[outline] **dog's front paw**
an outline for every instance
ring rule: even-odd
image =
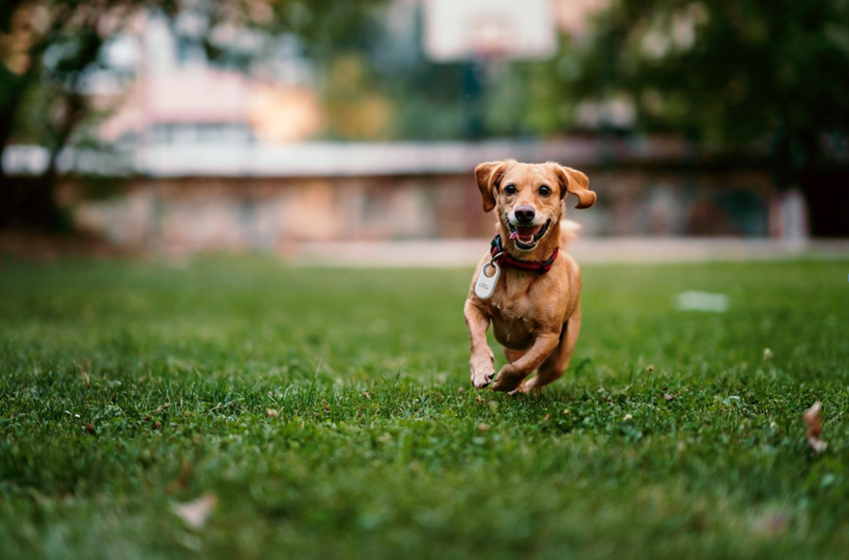
[[[505,392],[511,392],[518,388],[522,382],[523,377],[513,370],[512,365],[506,365],[501,370],[496,378],[492,387],[494,391]]]
[[[480,359],[472,359],[470,364],[471,368],[471,382],[476,389],[482,389],[489,386],[495,376],[494,365],[494,357],[490,350],[488,358]]]
[[[473,386],[477,389],[481,389],[485,388],[489,386],[495,376],[495,372],[491,370],[487,373],[479,372],[472,372],[471,379]]]

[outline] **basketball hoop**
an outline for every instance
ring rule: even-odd
[[[552,0],[424,0],[425,18],[424,50],[426,55],[435,62],[457,62],[481,60],[537,60],[551,57],[556,52],[557,42]]]
[[[470,32],[469,41],[474,57],[489,61],[507,57],[511,31],[511,22],[501,17],[502,14],[492,14],[494,15],[474,22]]]

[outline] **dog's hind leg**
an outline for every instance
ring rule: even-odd
[[[581,319],[580,302],[576,308],[569,320],[565,323],[561,332],[559,344],[546,360],[540,366],[537,375],[524,381],[517,390],[526,393],[539,391],[544,386],[556,380],[565,373],[575,349],[580,331]]]

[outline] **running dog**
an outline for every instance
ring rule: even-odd
[[[581,277],[579,266],[563,249],[578,225],[563,218],[565,197],[570,193],[578,198],[577,209],[589,208],[596,202],[596,194],[588,189],[589,179],[581,172],[555,163],[529,164],[508,160],[479,164],[475,173],[485,213],[495,209],[498,217],[497,232],[489,250],[478,264],[464,309],[465,321],[469,332],[471,351],[470,365],[472,385],[480,390],[492,384],[494,391],[533,393],[559,378],[566,370],[578,339],[581,321],[580,297]],[[487,343],[486,333],[490,323],[509,363],[495,375],[493,354]],[[529,377],[537,369],[537,375]]]

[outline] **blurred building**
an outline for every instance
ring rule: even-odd
[[[118,37],[107,48],[112,63],[109,70],[93,77],[89,85],[100,106],[110,114],[100,126],[100,136],[104,142],[130,152],[153,146],[232,145],[250,145],[256,142],[280,143],[301,141],[314,135],[322,128],[322,118],[316,92],[312,85],[310,64],[299,55],[296,44],[278,49],[266,72],[249,74],[210,63],[200,42],[179,34],[163,17],[148,12],[138,18],[131,31]],[[131,75],[132,79],[115,82],[122,73]],[[234,36],[234,40],[250,41],[250,37],[241,39]],[[263,74],[269,77],[264,80],[255,76]]]

